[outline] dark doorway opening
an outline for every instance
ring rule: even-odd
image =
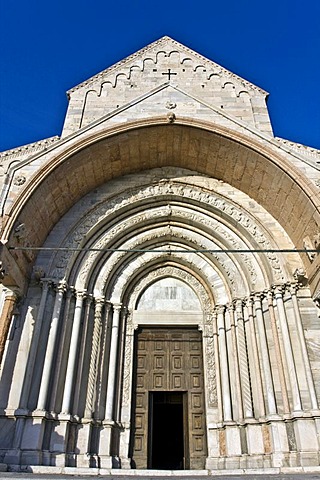
[[[149,468],[153,469],[176,470],[185,469],[185,442],[186,434],[184,426],[185,424],[185,416],[184,399],[185,393],[181,392],[150,392],[149,425],[149,437],[150,441],[149,446]]]

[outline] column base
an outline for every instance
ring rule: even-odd
[[[102,469],[109,469],[113,468],[113,459],[111,456],[103,455],[101,456],[99,456],[99,461],[101,470]]]

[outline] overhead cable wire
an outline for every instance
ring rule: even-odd
[[[303,253],[308,254],[319,253],[319,249],[289,249],[291,248],[283,249],[272,248],[262,249],[186,249],[177,249],[172,246],[164,248],[158,248],[152,249],[148,248],[144,249],[131,248],[107,248],[85,247],[31,247],[9,246],[7,250],[22,251],[54,251],[91,252],[110,252],[143,253],[170,253],[174,252],[181,253],[250,253]]]

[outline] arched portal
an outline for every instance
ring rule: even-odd
[[[97,468],[96,473],[106,473],[105,468],[226,469],[297,467],[319,465],[319,398],[320,344],[318,313],[313,300],[319,287],[319,205],[317,152],[273,137],[265,102],[266,92],[234,75],[167,37],[72,90],[62,137],[3,154],[0,174],[4,173],[0,199],[2,227],[0,273],[4,286],[1,292],[0,350],[1,370],[0,407],[0,458],[15,469],[39,466]],[[170,79],[163,84],[163,71],[175,68],[177,84]],[[167,445],[171,434],[177,449]]]
[[[306,405],[316,408],[316,392],[308,359],[304,371],[297,370],[295,357],[306,360],[306,345],[300,334],[302,322],[311,307],[309,292],[297,284],[292,272],[302,267],[298,256],[287,253],[275,253],[272,248],[288,250],[293,246],[284,230],[263,207],[230,185],[189,170],[165,167],[113,180],[89,193],[58,222],[46,240],[44,246],[57,245],[66,249],[40,252],[34,268],[48,272],[41,282],[30,284],[23,328],[11,344],[2,378],[13,374],[13,380],[1,393],[1,402],[7,408],[35,412],[25,418],[19,451],[22,461],[41,463],[46,451],[51,465],[113,466],[148,468],[218,468],[224,458],[237,463],[243,453],[248,452],[248,466],[260,458],[269,459],[272,452],[265,452],[270,439],[269,422]],[[154,430],[162,425],[155,418],[174,418],[173,411],[180,419],[175,429],[181,433],[178,454],[171,460],[156,442]],[[23,383],[18,382],[21,364],[27,365]],[[34,318],[38,327],[32,329]],[[246,421],[244,444],[243,425]],[[56,413],[48,418],[48,412]]]

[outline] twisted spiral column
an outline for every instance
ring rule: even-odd
[[[93,408],[95,392],[97,372],[98,360],[98,356],[100,348],[101,333],[102,325],[102,311],[105,301],[103,297],[95,299],[94,324],[92,338],[92,344],[90,361],[88,378],[87,395],[86,400],[85,417],[90,418],[93,413]]]
[[[241,385],[242,393],[243,407],[245,418],[249,418],[253,417],[252,395],[251,388],[248,361],[247,348],[244,322],[242,304],[242,300],[237,300],[235,303],[236,307],[237,329],[238,351],[241,377]]]
[[[253,359],[253,366],[255,373],[255,380],[257,395],[257,399],[259,407],[259,412],[261,416],[265,416],[265,405],[263,391],[262,376],[259,356],[257,340],[256,328],[254,320],[254,303],[253,298],[249,297],[246,302],[246,307],[248,316],[249,332],[250,336]]]

